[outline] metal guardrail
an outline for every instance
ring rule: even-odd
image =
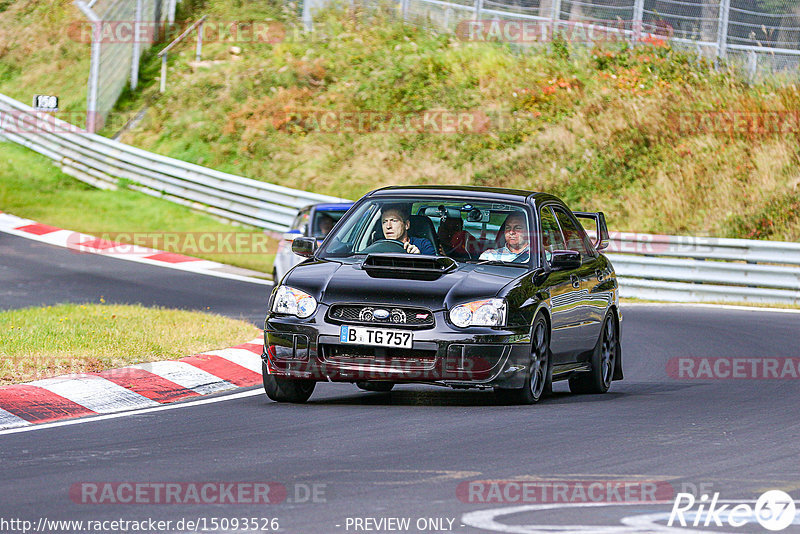
[[[128,187],[230,220],[274,231],[286,231],[300,207],[317,202],[335,202],[343,199],[300,191],[221,172],[152,153],[96,135],[82,132],[75,127],[52,117],[43,117],[32,108],[0,94],[0,113],[15,113],[14,121],[0,120],[0,124],[20,124],[20,118],[30,119],[30,131],[0,131],[0,135],[50,158],[67,174],[101,188],[116,188],[122,180],[127,180]],[[612,235],[610,247],[605,252],[613,262],[619,278],[622,296],[655,300],[757,302],[800,305],[800,243],[623,233]],[[40,130],[50,127],[67,133],[51,133]]]
[[[605,252],[614,265],[620,282],[621,296],[655,300],[744,302],[800,305],[800,243],[717,238],[621,233],[612,237],[611,245]]]
[[[0,131],[9,140],[31,149],[53,160],[66,174],[100,188],[113,189],[124,183],[130,188],[152,196],[164,198],[225,219],[273,231],[284,231],[289,227],[299,208],[317,202],[338,202],[342,199],[292,189],[222,172],[142,150],[98,135],[87,133],[63,121],[39,112],[0,93],[0,114],[6,114],[6,120],[0,120],[0,127],[6,124],[6,129]],[[8,129],[10,123],[16,127]]]

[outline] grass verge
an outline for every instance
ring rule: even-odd
[[[202,258],[265,273],[271,273],[277,242],[257,229],[227,224],[179,205],[134,191],[122,189],[114,191],[96,189],[61,172],[47,158],[12,143],[0,143],[0,210],[43,223],[75,231],[129,243],[136,239],[135,243],[154,248],[166,244],[168,236],[176,236],[168,251]],[[205,241],[204,247],[198,244],[202,235],[222,236],[232,234],[245,234],[242,244],[258,242],[258,247],[237,247],[223,248],[219,238]],[[194,235],[193,242],[185,238]]]
[[[30,308],[0,312],[0,331],[4,332],[0,340],[0,386],[71,373],[96,372],[137,363],[176,359],[206,351],[229,347],[249,341],[259,335],[259,330],[247,322],[200,312],[126,305],[80,304],[64,304],[40,308]]]

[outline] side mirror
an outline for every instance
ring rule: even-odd
[[[579,252],[570,250],[557,250],[552,252],[550,263],[552,270],[557,271],[575,269],[580,267],[582,262],[581,257]]]
[[[292,252],[302,257],[311,258],[314,254],[318,247],[316,238],[310,237],[297,237],[292,242]]]

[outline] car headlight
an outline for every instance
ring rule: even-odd
[[[449,314],[451,322],[459,327],[476,326],[505,326],[507,307],[505,300],[495,298],[464,303],[456,306],[450,310]]]
[[[306,318],[312,315],[316,309],[317,303],[314,297],[300,290],[286,286],[280,286],[277,291],[272,308],[272,312],[294,315],[300,318]]]

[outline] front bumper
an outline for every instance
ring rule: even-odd
[[[510,327],[501,329],[477,327],[460,330],[449,325],[442,312],[434,313],[436,326],[423,329],[409,329],[388,324],[374,325],[381,328],[403,329],[413,332],[413,349],[390,348],[345,344],[340,341],[340,325],[326,322],[324,318],[327,311],[322,304],[319,310],[308,320],[270,314],[265,325],[265,351],[263,356],[268,372],[279,376],[327,381],[353,382],[375,380],[379,381],[431,383],[456,387],[522,387],[530,360],[530,330],[528,326]]]

